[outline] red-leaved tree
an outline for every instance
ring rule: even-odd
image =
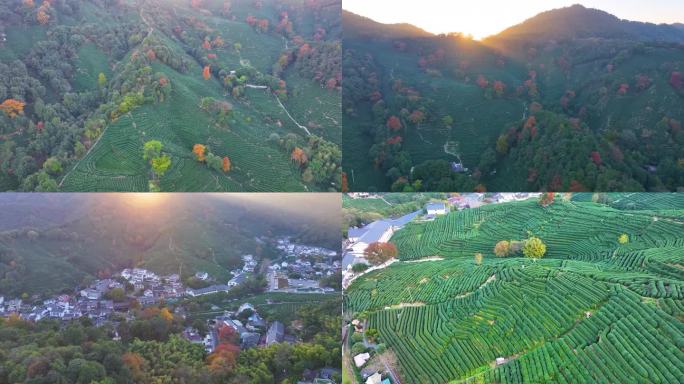
[[[390,116],[388,119],[386,124],[389,129],[396,131],[402,128],[402,126],[401,122],[399,118],[395,116]]]
[[[374,265],[378,265],[383,263],[397,256],[398,252],[397,247],[393,243],[375,242],[368,245],[364,252],[365,257],[370,263]]]

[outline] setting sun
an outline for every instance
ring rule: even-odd
[[[149,208],[157,206],[166,200],[167,194],[161,193],[129,193],[119,195],[122,200],[126,203],[140,208]]]

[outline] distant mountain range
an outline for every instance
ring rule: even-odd
[[[680,23],[670,24],[657,24],[625,20],[598,9],[588,8],[577,4],[572,6],[546,11],[530,18],[519,24],[510,27],[495,35],[487,37],[484,41],[489,42],[505,39],[544,40],[584,38],[602,38],[659,41],[676,42],[684,42],[684,24]],[[345,38],[357,36],[364,36],[384,38],[404,38],[433,36],[433,34],[413,25],[407,23],[387,24],[380,23],[366,17],[344,10],[343,15],[344,32]]]

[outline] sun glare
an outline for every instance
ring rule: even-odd
[[[121,194],[121,199],[126,203],[139,208],[148,208],[157,206],[163,202],[167,198],[167,194],[161,193],[127,193],[125,194]]]

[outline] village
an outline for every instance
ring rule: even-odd
[[[66,324],[70,321],[88,318],[94,326],[115,325],[123,317],[128,321],[134,319],[134,309],[157,305],[176,304],[174,314],[186,318],[187,310],[181,300],[192,300],[197,297],[229,291],[238,287],[258,272],[259,261],[251,254],[241,255],[242,267],[231,271],[232,278],[224,284],[210,284],[216,281],[208,272],[199,271],[191,277],[208,285],[203,288],[189,288],[184,285],[179,274],[160,275],[143,268],[127,268],[109,278],[99,279],[72,294],[62,294],[37,302],[32,302],[19,298],[7,299],[0,295],[0,317],[16,315],[23,319],[36,322],[45,319],[54,319]],[[290,237],[277,238],[277,248],[281,256],[268,266],[266,292],[307,293],[335,293],[335,288],[321,287],[320,279],[341,273],[341,265],[338,252],[320,247],[295,243]],[[221,341],[220,333],[228,328],[238,339],[241,350],[270,346],[276,343],[296,343],[302,341],[288,331],[288,327],[280,320],[267,321],[259,313],[256,307],[248,302],[242,302],[237,310],[227,310],[207,320],[203,331],[188,325],[180,335],[189,342],[202,345],[207,354],[214,352]],[[323,368],[316,370],[306,370],[300,383],[333,384],[332,378],[341,373],[340,368]],[[304,324],[291,324],[293,331],[301,330]],[[119,340],[119,335],[115,332],[112,339]]]
[[[111,320],[113,314],[118,313],[131,316],[130,309],[161,304],[177,304],[182,298],[191,298],[223,292],[227,292],[239,286],[255,273],[259,262],[252,254],[241,256],[243,267],[231,271],[232,278],[224,284],[209,284],[216,281],[209,273],[201,271],[195,273],[194,278],[205,283],[206,287],[193,289],[184,285],[179,274],[160,275],[143,268],[128,268],[107,278],[99,279],[71,294],[62,294],[39,301],[19,298],[6,298],[0,295],[0,317],[6,317],[14,313],[24,320],[37,321],[44,319],[53,319],[68,321],[87,317],[97,326],[103,325]],[[283,254],[278,260],[268,267],[268,283],[267,291],[298,293],[327,293],[334,292],[333,288],[321,286],[319,279],[339,273],[341,266],[339,260],[331,261],[339,254],[335,251],[315,246],[298,244],[289,237],[277,238],[277,248]],[[244,326],[238,321],[233,324],[247,347],[256,345],[259,338],[248,333],[267,326],[252,307],[254,314]],[[274,322],[271,340],[283,341],[285,335],[278,331],[283,325]],[[224,322],[234,314],[227,313],[216,318],[215,322]],[[184,312],[184,308],[180,307],[175,310]],[[211,341],[207,341],[207,346],[212,346]],[[242,313],[243,308],[234,315]]]
[[[124,270],[110,278],[99,279],[74,294],[63,294],[46,299],[39,303],[31,303],[18,298],[5,301],[4,297],[0,297],[0,316],[8,316],[14,313],[26,320],[37,321],[44,319],[56,319],[66,321],[87,317],[96,325],[104,325],[115,312],[126,313],[133,307],[138,306],[142,307],[157,304],[163,300],[168,303],[176,302],[186,294],[186,289],[180,280],[180,276],[176,274],[165,276],[160,276],[151,271],[139,268]]]
[[[277,261],[273,261],[268,268],[267,276],[268,286],[267,291],[272,292],[305,293],[327,293],[335,291],[330,287],[321,287],[320,278],[331,277],[340,272],[342,264],[339,260],[334,260],[339,252],[321,247],[294,243],[290,237],[285,236],[277,239],[277,248],[283,256]]]

